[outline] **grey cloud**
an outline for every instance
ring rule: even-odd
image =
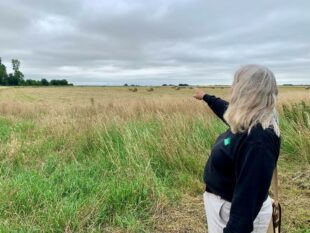
[[[52,78],[65,77],[76,84],[121,84],[127,82],[146,84],[160,84],[164,82],[202,84],[231,82],[234,70],[244,63],[259,63],[269,66],[276,74],[280,84],[286,82],[297,83],[310,83],[310,31],[307,27],[310,23],[310,1],[302,0],[298,2],[276,0],[272,1],[265,0],[257,2],[243,0],[233,1],[197,0],[168,0],[137,1],[121,0],[112,1],[92,0],[52,0],[14,0],[8,1],[0,0],[0,54],[7,66],[10,58],[19,58],[22,63],[22,68],[27,78]]]

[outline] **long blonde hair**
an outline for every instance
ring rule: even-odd
[[[276,134],[280,137],[278,114],[276,109],[278,90],[274,74],[266,67],[258,65],[246,65],[236,71],[231,89],[231,97],[229,105],[223,117],[230,126],[232,133],[245,132],[248,130],[248,134],[249,134],[253,126],[260,122],[264,129],[272,126]]]

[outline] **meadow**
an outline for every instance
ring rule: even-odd
[[[206,222],[202,198],[203,188],[202,175],[204,166],[216,137],[228,128],[213,113],[205,102],[193,99],[194,90],[189,87],[178,89],[167,87],[154,87],[152,91],[147,87],[137,87],[137,91],[129,91],[129,87],[2,87],[0,91],[0,232],[189,232],[194,233],[207,232]],[[310,90],[303,87],[279,87],[279,101],[277,107],[280,114],[280,123],[282,142],[278,166],[280,187],[279,193],[283,211],[283,232],[292,233],[310,233]],[[229,87],[204,87],[205,92],[229,100]]]

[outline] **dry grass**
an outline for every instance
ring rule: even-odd
[[[153,92],[148,92],[149,88],[145,87],[138,87],[139,91],[135,93],[129,92],[126,87],[66,87],[62,88],[3,88],[0,92],[0,113],[4,116],[29,117],[35,118],[61,116],[71,118],[84,116],[88,117],[88,112],[93,108],[95,115],[108,119],[115,117],[119,117],[123,119],[132,119],[132,117],[147,117],[151,114],[165,114],[180,113],[189,116],[193,116],[203,114],[202,109],[203,103],[199,103],[192,98],[193,90],[189,88],[181,88],[178,92],[174,92],[170,87],[162,87],[158,88]],[[302,87],[280,87],[279,94],[279,107],[284,103],[296,102],[303,100],[310,103],[310,92]],[[216,95],[227,100],[229,99],[229,88],[201,88],[208,93]]]

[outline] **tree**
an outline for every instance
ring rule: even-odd
[[[50,85],[49,84],[49,82],[45,79],[41,79],[41,85],[46,86]]]
[[[68,81],[66,79],[62,79],[61,81],[60,79],[60,85],[68,85]]]
[[[15,76],[11,73],[8,75],[7,81],[7,85],[12,86],[17,86],[19,83]]]
[[[24,76],[22,72],[21,73],[19,69],[20,65],[20,61],[16,59],[12,59],[12,65],[14,72],[14,79],[10,81],[14,83],[13,85],[20,85],[24,83]]]
[[[14,72],[15,72],[19,71],[20,63],[20,61],[16,59],[12,59],[12,64]]]
[[[44,86],[53,85],[62,86],[66,86],[68,85],[73,86],[73,84],[68,82],[66,79],[58,80],[51,80],[51,82],[45,79],[37,80],[27,79],[25,82],[23,73],[20,70],[20,61],[17,59],[12,59],[13,75],[12,73],[8,74],[7,73],[6,66],[2,63],[1,56],[0,59],[0,85],[18,86],[22,85],[33,86]]]
[[[67,80],[63,79],[61,80],[52,80],[50,81],[50,85],[60,86],[64,86],[69,85]]]
[[[2,65],[2,60],[0,56],[0,85],[5,85],[8,77],[6,67],[3,63]]]
[[[41,85],[41,81],[28,79],[25,81],[25,85],[28,86],[40,86]]]

